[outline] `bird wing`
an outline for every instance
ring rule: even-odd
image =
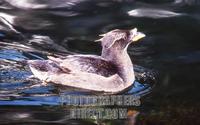
[[[64,58],[64,59],[52,57],[48,57],[49,59],[58,63],[61,68],[65,69],[65,68],[70,70],[74,72],[85,72],[97,74],[102,76],[107,77],[117,74],[117,68],[114,64],[109,61],[106,60],[99,56],[91,55],[71,55]]]

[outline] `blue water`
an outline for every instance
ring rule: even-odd
[[[29,105],[33,105],[31,106],[38,105],[58,105],[58,106],[63,102],[60,102],[60,97],[63,93],[63,91],[65,95],[93,95],[96,93],[86,92],[82,92],[80,89],[74,90],[71,88],[68,89],[67,87],[61,91],[62,88],[57,88],[52,84],[53,85],[44,86],[41,81],[35,78],[30,78],[32,74],[28,66],[21,63],[24,60],[33,59],[29,57],[27,57],[22,53],[18,51],[14,50],[4,50],[6,49],[0,51],[0,59],[5,60],[6,60],[4,65],[1,66],[4,67],[8,67],[6,68],[2,68],[0,75],[1,75],[1,80],[0,89],[2,92],[0,97],[1,97],[0,105],[25,105],[23,106]],[[143,96],[151,91],[152,85],[149,84],[151,83],[139,83],[137,80],[130,89],[123,93],[121,94],[132,94],[140,96]],[[57,91],[56,90],[61,92],[56,93],[53,91]],[[140,66],[140,69],[138,68],[139,71],[141,68]],[[150,76],[148,77],[152,77],[154,76]],[[100,94],[102,93],[97,93]]]

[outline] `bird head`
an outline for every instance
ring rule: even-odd
[[[102,47],[105,48],[109,49],[110,48],[117,48],[126,49],[130,43],[133,43],[141,39],[141,38],[145,37],[145,34],[142,33],[137,31],[137,28],[133,28],[135,29],[127,30],[122,30],[116,29],[104,34],[98,35],[101,36],[102,36],[102,38],[98,40],[94,41],[97,42],[101,42]]]

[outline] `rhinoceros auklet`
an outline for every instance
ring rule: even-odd
[[[130,30],[118,30],[120,29],[113,30],[105,34],[99,36],[103,38],[95,41],[100,41],[102,46],[102,52],[101,56],[93,55],[70,55],[63,58],[48,57],[48,60],[29,60],[28,63],[31,70],[34,76],[47,83],[51,82],[52,83],[73,87],[100,92],[117,93],[129,87],[134,83],[135,77],[133,69],[133,65],[129,56],[127,52],[127,49],[130,43],[137,41],[146,36],[142,33],[138,32],[136,28]]]

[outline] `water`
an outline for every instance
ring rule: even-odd
[[[58,2],[53,0],[48,3],[47,1],[35,0],[30,7],[26,0],[22,0],[23,5],[14,0],[0,0],[0,84],[0,122],[6,124],[121,124],[142,124],[146,125],[155,124],[160,124],[165,125],[170,124],[174,125],[195,124],[200,124],[199,117],[200,106],[199,79],[200,49],[199,38],[200,29],[199,0],[166,0],[160,1],[156,0],[120,1],[93,1],[87,0],[66,2],[63,0]],[[63,56],[76,53],[93,54],[100,54],[101,50],[100,44],[92,42],[99,38],[98,35],[113,29],[131,29],[135,27],[136,27],[148,36],[136,44],[129,46],[128,51],[135,66],[135,70],[137,74],[137,80],[132,88],[121,94],[140,95],[142,105],[138,107],[127,107],[129,112],[135,112],[126,120],[69,120],[69,107],[59,105],[61,95],[87,95],[92,93],[82,92],[76,89],[59,87],[52,85],[42,86],[40,81],[29,77],[31,73],[27,66],[20,62],[23,60],[34,59],[46,59],[47,55]],[[141,77],[141,73],[145,73],[145,77]]]

